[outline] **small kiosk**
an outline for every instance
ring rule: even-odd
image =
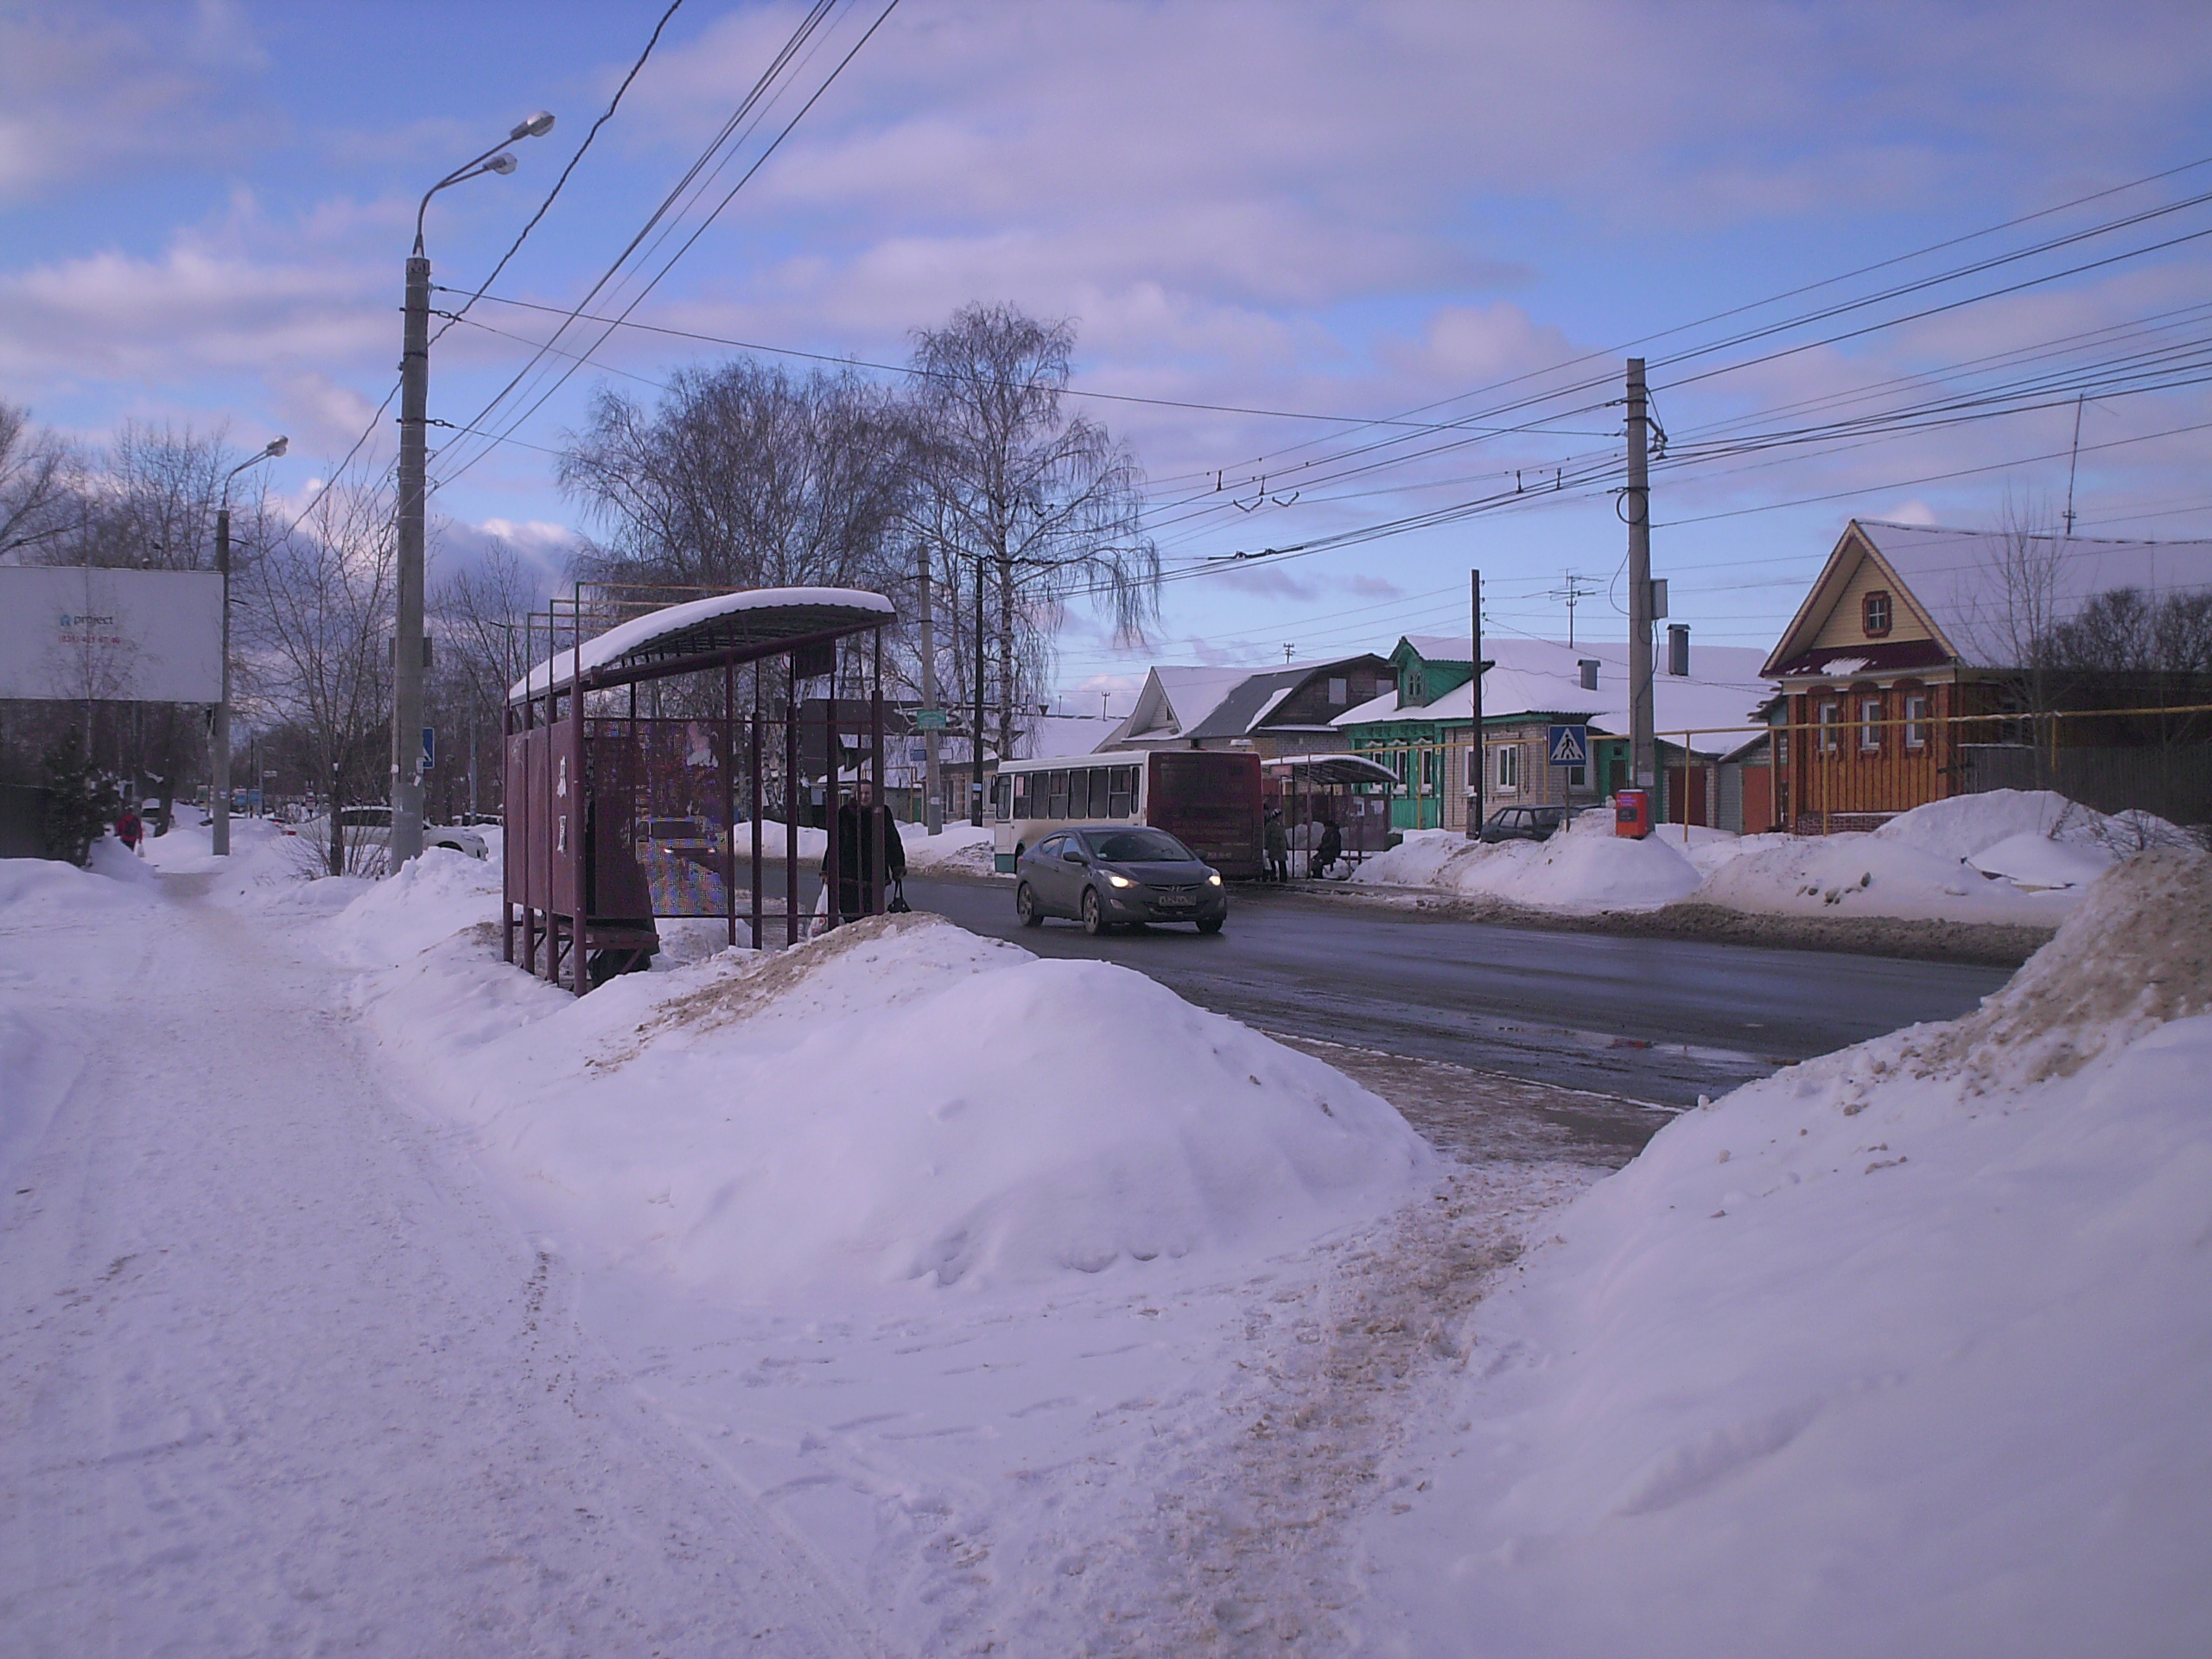
[[[586,637],[594,615],[578,601],[544,617],[551,653],[510,688],[505,728],[505,958],[582,995],[610,975],[643,965],[658,947],[658,918],[724,918],[729,940],[765,949],[771,919],[781,918],[785,944],[798,941],[806,912],[799,848],[810,781],[802,763],[802,708],[816,709],[823,729],[803,746],[823,764],[828,868],[856,861],[863,874],[862,914],[884,909],[886,814],[860,814],[871,845],[840,849],[840,774],[874,785],[874,801],[885,799],[880,631],[896,617],[888,598],[851,588],[747,589],[657,607]],[[823,883],[830,925],[840,922],[840,881]],[[826,683],[830,692],[809,704],[802,688]],[[654,690],[647,710],[639,712],[639,687]],[[766,846],[772,811],[779,849]]]

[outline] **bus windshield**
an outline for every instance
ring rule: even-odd
[[[1194,855],[1173,836],[1154,830],[1138,829],[1094,835],[1087,837],[1096,855],[1110,861],[1191,861]]]

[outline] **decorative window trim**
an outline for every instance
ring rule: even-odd
[[[1879,695],[1861,695],[1856,700],[1858,704],[1859,749],[1863,753],[1875,753],[1881,750],[1885,713],[1885,701]]]
[[[1928,741],[1928,721],[1932,701],[1925,692],[1909,694],[1904,699],[1904,744],[1906,748],[1917,750],[1926,748]]]
[[[1868,639],[1878,639],[1889,635],[1894,625],[1895,601],[1888,590],[1870,590],[1862,595],[1862,632]]]

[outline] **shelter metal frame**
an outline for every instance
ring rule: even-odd
[[[743,730],[751,837],[746,917],[753,948],[767,948],[763,824],[768,729],[781,724],[785,832],[783,918],[785,946],[800,940],[801,682],[830,677],[823,729],[826,922],[839,925],[843,905],[839,755],[853,700],[837,696],[839,658],[860,634],[872,635],[865,664],[868,780],[879,808],[884,800],[883,628],[897,620],[888,599],[849,589],[665,590],[584,585],[525,624],[525,676],[510,689],[505,728],[506,860],[502,910],[503,957],[583,995],[594,983],[594,961],[618,968],[658,949],[658,910],[633,853],[634,802],[625,802],[619,819],[598,808],[626,783],[634,797],[642,731],[666,723],[638,711],[638,687],[721,671],[722,704],[716,753],[721,801],[718,869],[729,944],[738,944],[737,747]],[[862,915],[885,909],[885,813],[867,814],[870,843],[862,859]],[[784,658],[785,707],[779,722],[769,715],[766,670]],[[627,714],[593,709],[592,696],[626,689]],[[751,709],[740,715],[739,671],[753,669]],[[704,595],[682,603],[653,602],[664,591]],[[545,657],[540,661],[537,630],[543,626]]]

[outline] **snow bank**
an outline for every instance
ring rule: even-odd
[[[731,1299],[760,1300],[835,1283],[963,1285],[1035,1281],[1167,1259],[1282,1249],[1402,1203],[1433,1157],[1392,1108],[1325,1065],[1185,1002],[1144,976],[1099,962],[1046,960],[918,914],[872,918],[776,956],[729,950],[671,974],[629,976],[579,1001],[487,958],[489,929],[462,936],[363,982],[367,1016],[414,1069],[433,1108],[474,1126],[486,1155],[564,1241]]]
[[[466,928],[498,921],[504,873],[499,864],[442,848],[426,848],[420,857],[405,862],[396,875],[365,885],[332,919],[330,937],[340,957],[356,965],[387,965],[404,960]],[[322,878],[315,886],[328,884],[332,878]]]
[[[944,823],[940,834],[931,837],[921,824],[901,825],[902,843],[909,870],[918,874],[939,872],[964,874],[987,874],[994,872],[994,825],[979,826],[962,822]]]
[[[1545,842],[1471,842],[1455,831],[1426,831],[1409,836],[1401,846],[1369,860],[1355,872],[1354,880],[1427,887],[1464,896],[1490,897],[1535,908],[1575,913],[1656,909],[1691,893],[1700,884],[1699,872],[1678,846],[1657,836],[1641,841],[1614,836],[1609,818],[1592,813],[1605,834],[1586,832],[1580,828]]]
[[[1714,865],[1695,899],[1745,912],[1773,913],[1844,912],[1893,918],[2055,926],[2075,907],[2089,885],[2126,852],[2147,844],[2187,845],[2183,832],[2152,817],[2109,818],[2050,791],[2000,791],[1927,804],[1871,831],[1816,837],[1766,836],[1749,838],[1741,855]]]
[[[1669,1124],[1634,1163],[1554,1218],[1558,1235],[1475,1320],[1471,1373],[1442,1406],[1446,1423],[1404,1460],[1405,1489],[1367,1530],[1376,1649],[1552,1655],[1976,1653],[2157,1655],[2195,1650],[2212,1611],[2201,1545],[2212,1524],[2212,1306],[2204,1292],[2212,1154],[2204,1084],[2212,1052],[2212,876],[2201,855],[2153,852],[2112,874],[2004,991],[1961,1022],[1916,1028],[1783,1071]]]
[[[60,861],[41,859],[0,859],[0,926],[61,924],[88,912],[142,907],[157,901],[152,877],[139,861],[115,842],[94,843],[94,868],[86,871]]]

